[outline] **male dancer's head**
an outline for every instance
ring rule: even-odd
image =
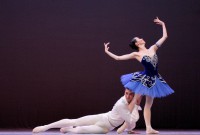
[[[131,102],[134,96],[134,93],[131,91],[127,89],[125,89],[125,93],[124,94],[127,101],[129,104]]]
[[[131,90],[127,89],[126,88],[124,94],[127,101],[129,103],[133,100],[134,96],[134,94]],[[137,105],[140,105],[142,98],[142,96],[140,96],[140,97],[136,102]]]

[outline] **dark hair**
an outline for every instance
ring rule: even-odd
[[[137,50],[138,52],[138,48],[135,43],[137,42],[135,38],[133,38],[129,44],[129,45],[133,50]]]

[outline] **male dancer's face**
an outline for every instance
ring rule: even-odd
[[[128,103],[130,103],[132,100],[134,96],[134,93],[131,91],[127,89],[125,91],[125,97]]]

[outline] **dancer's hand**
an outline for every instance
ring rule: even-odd
[[[162,25],[165,23],[163,21],[159,20],[158,16],[155,20],[154,18],[154,22],[157,24]]]
[[[132,130],[131,130],[126,133],[128,134],[141,134],[139,132]]]
[[[125,131],[124,130],[121,126],[120,128],[117,129],[117,133],[120,134]]]
[[[108,44],[109,46],[110,42],[106,43],[104,43],[105,49],[106,54],[107,53],[109,49]]]
[[[117,133],[120,134],[123,132],[124,132],[124,131],[127,127],[127,123],[125,121],[124,123],[121,127],[117,129]]]

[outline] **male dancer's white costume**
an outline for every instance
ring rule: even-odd
[[[97,134],[102,133],[106,133],[112,130],[122,124],[124,121],[128,123],[128,130],[134,129],[139,118],[139,115],[138,110],[141,110],[141,107],[137,105],[136,104],[132,112],[129,111],[128,107],[128,103],[125,97],[126,96],[123,96],[117,101],[112,110],[106,113],[99,114],[95,115],[90,115],[86,116],[76,119],[65,119],[43,126],[36,127],[33,131],[34,133],[45,131],[51,128],[61,128],[61,132],[66,132],[77,133],[82,134],[80,133],[85,133],[89,134],[90,133]],[[72,127],[74,126],[75,128]]]

